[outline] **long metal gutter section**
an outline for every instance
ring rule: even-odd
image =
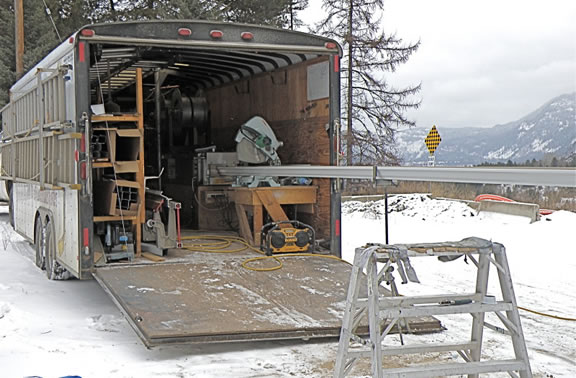
[[[509,184],[539,186],[568,187],[576,187],[576,169],[570,168],[464,168],[438,167],[411,167],[333,166],[260,166],[256,167],[221,167],[217,169],[220,174],[226,176],[249,176],[253,175],[266,176],[293,177],[330,178],[380,180],[418,181],[464,183],[503,184]]]

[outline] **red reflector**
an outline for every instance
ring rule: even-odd
[[[249,32],[242,32],[241,34],[241,38],[244,40],[252,40],[254,36],[253,33]]]
[[[80,139],[80,151],[84,153],[86,150],[86,148],[85,139],[83,135]]]
[[[78,162],[79,160],[79,151],[77,150],[75,150],[75,161]]]
[[[219,39],[223,37],[223,32],[219,30],[212,30],[211,32],[210,30],[210,35],[212,38]]]
[[[85,62],[85,44],[84,42],[80,42],[78,45],[78,58],[79,62]]]
[[[180,36],[184,36],[186,37],[191,35],[192,33],[191,29],[187,28],[180,28],[178,29],[178,33]]]
[[[69,41],[70,44],[73,44],[74,40],[74,37],[70,37],[68,41]]]
[[[86,180],[87,176],[87,166],[86,162],[82,162],[80,166],[80,172],[81,178],[82,180]]]
[[[338,218],[335,222],[335,236],[340,236],[340,221]]]
[[[336,43],[332,42],[326,42],[325,45],[326,48],[329,49],[336,49],[337,47]]]
[[[94,36],[95,33],[93,29],[84,29],[80,31],[80,34],[85,37],[90,37]]]
[[[337,55],[335,55],[334,58],[334,72],[339,72],[339,58],[341,58]]]
[[[88,247],[89,245],[89,230],[88,228],[84,228],[83,231],[83,245],[84,247]]]

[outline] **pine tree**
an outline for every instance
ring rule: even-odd
[[[218,0],[219,6],[220,17],[223,21],[267,25],[278,27],[288,27],[292,25],[298,25],[300,21],[296,17],[297,12],[304,9],[307,5],[307,0],[279,0],[275,1],[263,0]]]
[[[323,7],[327,14],[325,19],[316,26],[316,31],[339,41],[344,49],[344,56],[342,60],[342,95],[343,122],[346,126],[343,137],[346,148],[346,165],[361,164],[399,164],[395,144],[395,132],[399,126],[414,126],[414,122],[408,119],[405,114],[407,110],[418,107],[420,103],[411,98],[420,91],[420,84],[397,89],[389,83],[384,76],[386,72],[394,72],[399,65],[406,62],[418,48],[420,43],[406,44],[395,34],[385,34],[381,26],[381,18],[384,0],[323,0]]]
[[[10,0],[0,0],[0,109],[9,101],[9,94],[8,90],[14,81],[15,77],[15,50],[14,27],[14,10],[13,8],[14,2]]]

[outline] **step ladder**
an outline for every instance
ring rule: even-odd
[[[372,377],[428,377],[466,374],[471,378],[483,373],[507,372],[513,377],[532,377],[527,351],[521,325],[504,245],[477,238],[467,238],[457,242],[432,243],[399,245],[371,244],[356,250],[347,297],[334,373],[334,377],[340,378],[347,375],[358,358],[371,358]],[[464,255],[477,266],[476,288],[474,293],[415,296],[399,296],[394,289],[392,296],[383,297],[378,289],[383,282],[395,285],[391,273],[395,266],[404,283],[409,281],[418,282],[416,273],[410,264],[409,257],[424,256],[435,256],[442,261],[450,261]],[[405,318],[416,316],[432,316],[466,313],[472,314],[472,330],[470,340],[462,343],[446,344],[429,343],[397,346],[383,345],[383,340],[396,325],[399,331]],[[418,365],[401,368],[387,369],[383,368],[383,356],[426,353],[430,352],[457,352],[463,359],[463,363],[440,363],[432,365]],[[510,336],[515,358],[508,360],[481,360],[483,333],[485,327]],[[497,269],[502,300],[486,295],[491,264]],[[370,338],[362,338],[356,334],[356,329],[367,312]],[[485,322],[485,315],[493,311],[503,324],[504,328]],[[366,271],[367,298],[359,298],[360,286]]]

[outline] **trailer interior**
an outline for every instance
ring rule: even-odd
[[[223,164],[241,164],[234,157],[237,146],[235,139],[241,125],[257,115],[265,120],[283,145],[277,152],[282,164],[330,165],[330,154],[328,77],[329,55],[257,51],[240,51],[144,46],[131,46],[98,43],[91,44],[90,93],[93,110],[101,114],[92,116],[91,148],[95,212],[95,230],[103,244],[111,239],[106,229],[119,229],[121,221],[145,222],[153,217],[152,211],[159,210],[164,225],[168,225],[167,212],[161,210],[162,197],[153,195],[159,193],[181,204],[179,211],[179,225],[182,230],[219,231],[240,232],[238,211],[229,193],[234,183],[231,178],[203,178],[199,161],[214,152],[219,159],[224,156]],[[328,179],[314,179],[303,197],[316,197],[306,203],[281,204],[287,218],[300,221],[315,228],[317,242],[330,238],[330,188]],[[253,228],[253,211],[247,207],[246,215],[249,225]],[[135,229],[129,240],[141,238],[146,243],[146,233],[140,237]],[[297,181],[288,179],[282,182],[282,186],[293,186]],[[137,136],[138,121],[143,129],[143,139]],[[270,221],[270,215],[264,210],[263,223]],[[300,196],[298,188],[293,188],[291,196]],[[251,229],[256,239],[260,230]],[[147,187],[147,196],[141,189],[138,185]],[[144,204],[145,213],[137,208]],[[140,119],[138,105],[143,109]],[[319,85],[325,89],[314,91]],[[250,240],[257,246],[259,240]]]

